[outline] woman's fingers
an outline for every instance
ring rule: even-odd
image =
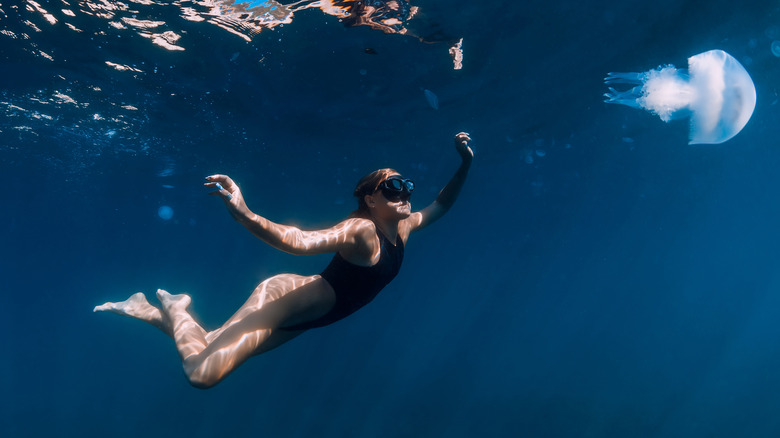
[[[232,199],[233,195],[222,187],[220,183],[206,183],[204,185],[210,188],[214,188],[215,190],[209,192],[208,195],[218,195],[223,197],[228,200]]]
[[[471,139],[468,133],[462,132],[455,136],[455,140],[457,145],[460,146],[462,145],[466,145]]]
[[[468,158],[473,157],[473,150],[468,146],[468,142],[472,140],[467,132],[460,132],[455,136],[455,140],[456,148],[460,154],[464,157],[464,159]]]
[[[471,139],[467,133],[462,132],[458,134],[457,134],[455,138],[456,144],[460,146],[462,145],[466,145]]]
[[[230,190],[235,186],[234,182],[229,176],[220,174],[211,175],[206,177],[206,181],[219,183],[227,189]]]
[[[233,197],[233,192],[238,190],[234,182],[227,175],[210,175],[206,177],[207,182],[203,184],[210,188],[217,189],[208,194],[215,195],[219,195],[227,200],[231,200]]]

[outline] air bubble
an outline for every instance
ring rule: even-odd
[[[158,216],[162,219],[166,221],[171,219],[174,215],[174,211],[170,206],[164,205],[158,208]]]
[[[772,54],[776,57],[780,57],[780,41],[778,40],[773,40],[771,44],[771,50]]]

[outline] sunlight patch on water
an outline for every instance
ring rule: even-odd
[[[150,34],[148,35],[141,33],[141,35],[151,39],[153,43],[166,49],[171,50],[186,50],[182,47],[175,44],[181,37],[177,34],[171,31],[167,31],[160,34]]]
[[[32,0],[28,0],[28,4],[30,5],[38,12],[52,25],[56,24],[58,20],[51,14],[40,6],[40,4]]]
[[[122,17],[121,20],[130,26],[140,29],[149,29],[156,28],[165,24],[165,21],[140,20],[132,18]]]
[[[157,56],[168,51],[197,50],[196,42],[214,36],[202,31],[216,25],[248,41],[259,32],[292,22],[296,13],[309,9],[336,18],[346,27],[365,26],[390,34],[406,35],[425,40],[407,30],[408,21],[415,17],[417,9],[404,0],[386,1],[328,0],[270,1],[200,0],[21,0],[17,2],[0,2],[0,42],[10,55],[26,63],[18,72],[22,85],[0,91],[0,116],[4,121],[0,128],[12,141],[33,146],[30,153],[52,158],[52,162],[78,169],[95,163],[97,157],[121,154],[151,154],[163,143],[144,129],[154,124],[148,108],[176,109],[180,105],[201,107],[204,114],[209,112],[212,99],[207,91],[196,98],[182,92],[176,79],[179,57]],[[239,65],[251,56],[230,51],[223,55]],[[432,109],[439,107],[438,99],[431,91],[424,95]],[[456,60],[462,60],[459,39],[450,55]],[[426,31],[437,37],[445,34],[433,26]],[[155,52],[152,56],[135,56],[140,51]],[[373,70],[363,68],[360,75],[369,76]],[[0,149],[15,148],[15,144],[0,145]],[[446,35],[442,39],[431,42],[453,41]],[[28,65],[32,75],[24,77]],[[136,78],[138,83],[130,82],[127,78]],[[316,29],[310,29],[312,38]]]
[[[130,105],[122,105],[108,101],[98,87],[88,88],[86,93],[67,87],[49,91],[41,90],[26,94],[11,94],[7,91],[0,93],[0,117],[8,131],[16,133],[19,141],[31,147],[46,139],[46,143],[40,148],[29,149],[31,154],[38,154],[55,166],[65,165],[71,171],[76,172],[93,164],[96,158],[106,154],[148,154],[149,146],[137,143],[146,116],[139,113],[137,108]],[[15,149],[14,145],[0,145],[0,149]]]
[[[109,61],[105,61],[105,64],[117,70],[118,71],[130,71],[139,73],[143,73],[143,71],[139,69],[125,65],[114,63]]]
[[[454,69],[461,69],[463,64],[463,39],[444,37],[435,24],[415,25],[425,37],[411,32],[407,24],[418,15],[418,8],[406,0],[304,0],[281,2],[273,0],[134,0],[127,2],[107,0],[51,0],[43,5],[35,0],[23,0],[20,6],[12,5],[11,10],[19,15],[22,29],[13,27],[13,19],[0,21],[0,45],[3,38],[30,40],[29,32],[40,33],[48,26],[80,33],[85,32],[96,40],[110,35],[121,39],[121,32],[132,32],[147,39],[153,44],[169,51],[183,51],[194,42],[186,38],[188,30],[187,23],[207,22],[249,42],[260,32],[292,23],[296,13],[311,9],[319,10],[326,15],[336,17],[341,24],[347,27],[366,26],[384,33],[410,36],[428,43],[447,42]],[[54,61],[58,53],[44,52],[31,42],[24,50],[40,58]],[[0,17],[7,14],[0,8]],[[426,22],[424,17],[415,22]]]
[[[24,0],[27,11],[39,13],[51,26],[61,21],[74,31],[80,31],[71,21],[85,15],[107,20],[108,25],[116,29],[131,29],[167,50],[184,50],[182,46],[176,44],[183,33],[172,20],[162,21],[161,16],[169,14],[172,8],[177,11],[180,18],[190,22],[208,22],[248,41],[254,36],[264,30],[291,23],[296,13],[307,9],[318,9],[327,15],[334,16],[347,27],[367,26],[385,33],[408,35],[423,39],[410,33],[406,25],[418,12],[418,8],[410,5],[406,0],[383,1],[347,0],[301,0],[283,3],[273,0],[133,0],[129,3],[106,0],[81,0],[76,2],[61,0],[59,9],[53,3],[51,12],[33,0]],[[458,69],[462,57],[459,41],[449,50]],[[42,31],[36,24],[28,21],[27,26],[37,32]]]

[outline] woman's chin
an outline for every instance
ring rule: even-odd
[[[408,218],[411,214],[411,206],[408,204],[404,206],[401,206],[398,210],[398,214],[404,219]]]

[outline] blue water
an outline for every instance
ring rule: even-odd
[[[263,30],[181,18],[184,6],[206,13],[210,8],[187,1],[124,3],[129,10],[108,18],[99,16],[82,1],[0,1],[0,164],[5,187],[0,194],[0,325],[5,343],[0,359],[1,437],[474,437],[780,437],[780,252],[778,59],[771,48],[780,38],[780,5],[771,1],[417,1],[421,15],[408,23],[412,33],[438,43],[361,26],[345,27],[339,18],[316,9],[297,11],[290,22]],[[270,353],[249,360],[217,387],[204,391],[188,386],[172,341],[149,325],[116,315],[91,313],[94,305],[161,288],[193,296],[192,311],[210,330],[220,325],[263,279],[280,272],[319,273],[329,256],[296,257],[271,249],[242,229],[201,185],[206,174],[227,173],[240,183],[250,208],[274,220],[312,229],[334,225],[353,209],[352,190],[359,177],[379,167],[393,167],[416,181],[415,208],[431,202],[459,164],[451,139],[459,130],[471,133],[476,155],[467,183],[455,207],[437,224],[411,237],[401,273],[371,304],[345,320],[308,333]],[[664,123],[649,113],[602,103],[603,78],[608,71],[644,71],[666,63],[684,67],[687,57],[712,49],[724,49],[743,64],[754,80],[759,98],[752,119],[741,133],[724,144],[688,146],[686,121]],[[455,70],[447,50],[450,39],[463,37],[464,69]],[[127,19],[163,22],[147,33],[168,33],[166,48]]]

